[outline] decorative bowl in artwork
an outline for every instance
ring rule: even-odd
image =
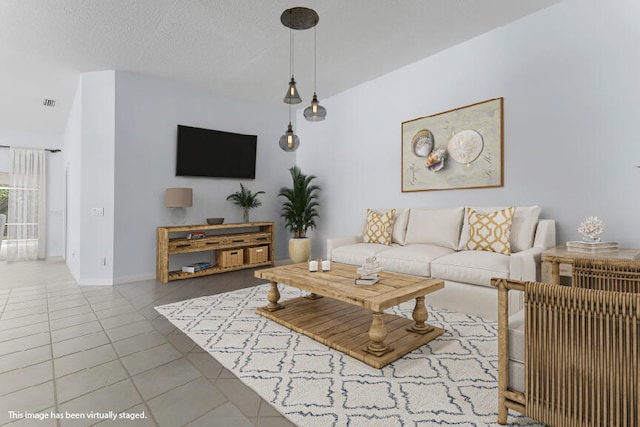
[[[222,224],[224,220],[224,218],[207,218],[206,220],[208,225],[215,225]]]

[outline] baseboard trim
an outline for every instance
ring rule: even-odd
[[[112,284],[117,285],[129,283],[141,281],[156,280],[156,273],[146,273],[146,274],[127,276],[119,277],[114,279]]]

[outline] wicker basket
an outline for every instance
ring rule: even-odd
[[[216,251],[216,265],[223,268],[239,266],[243,265],[243,249],[234,249],[228,250]]]
[[[246,256],[246,263],[251,264],[267,262],[268,258],[268,246],[259,246],[257,247],[252,247],[247,249]]]

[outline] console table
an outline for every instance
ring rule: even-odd
[[[573,263],[576,258],[621,260],[640,260],[640,249],[621,249],[609,251],[595,252],[586,252],[570,250],[565,246],[559,246],[542,252],[541,257],[542,263],[541,274],[542,282],[556,284],[560,284],[560,276],[571,277],[573,269]]]
[[[210,225],[197,225],[166,227],[157,227],[157,255],[156,278],[164,284],[171,280],[190,278],[243,269],[274,265],[274,222],[252,222],[245,223]],[[215,251],[215,266],[191,273],[180,270],[170,271],[169,262],[170,255],[209,251]],[[204,237],[190,240],[187,235],[198,232],[206,233]],[[214,264],[213,258],[209,260]]]

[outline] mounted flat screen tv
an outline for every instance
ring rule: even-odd
[[[177,151],[176,176],[188,176],[232,178],[255,179],[257,136],[240,134],[178,125],[177,134]]]

